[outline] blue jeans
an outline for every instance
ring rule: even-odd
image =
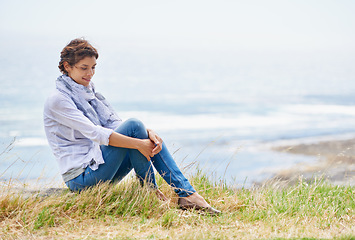
[[[157,171],[170,186],[172,187],[179,197],[186,197],[195,192],[195,190],[184,176],[176,164],[164,143],[163,144],[162,150],[148,161],[138,150],[111,146],[100,146],[105,163],[100,165],[98,169],[94,171],[88,166],[82,174],[66,183],[69,188],[74,191],[78,191],[97,184],[100,182],[107,182],[105,181],[117,182],[121,180],[133,169],[135,170],[136,174],[142,183],[147,183],[154,188],[157,188],[154,172],[153,165]],[[135,138],[143,139],[147,139],[148,135],[143,123],[135,119],[129,119],[120,125],[115,131],[118,133]]]

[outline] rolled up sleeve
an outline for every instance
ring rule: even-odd
[[[74,102],[69,98],[61,94],[60,95],[62,96],[53,98],[47,103],[50,105],[47,109],[50,109],[51,115],[56,121],[69,128],[77,131],[81,133],[85,137],[101,145],[109,145],[109,138],[113,131],[112,129],[106,128],[96,125],[89,120],[76,106]]]

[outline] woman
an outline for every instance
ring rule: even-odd
[[[211,207],[195,190],[181,172],[162,140],[153,130],[146,129],[140,121],[134,119],[130,119],[124,122],[118,117],[107,101],[101,94],[97,93],[91,80],[95,72],[96,62],[98,58],[98,52],[90,43],[82,39],[74,39],[61,51],[61,59],[58,67],[63,75],[59,76],[56,82],[56,91],[47,99],[44,109],[44,125],[48,141],[58,162],[63,179],[71,191],[79,191],[104,181],[116,182],[121,181],[133,168],[142,183],[147,183],[155,190],[158,197],[163,200],[168,200],[157,186],[154,175],[153,166],[168,184],[172,187],[179,197],[178,203],[180,208],[185,209],[195,208],[216,215],[219,211]]]

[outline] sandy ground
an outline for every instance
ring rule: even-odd
[[[310,164],[306,163],[298,164],[289,169],[283,170],[275,174],[275,178],[287,182],[292,183],[296,181],[301,177],[307,180],[311,180],[322,177],[334,184],[341,185],[348,185],[355,186],[355,138],[352,139],[344,140],[322,141],[317,143],[302,144],[285,146],[273,147],[273,150],[287,153],[313,156],[317,156],[318,160],[316,163]]]

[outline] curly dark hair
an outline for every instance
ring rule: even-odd
[[[58,67],[62,73],[67,75],[69,73],[65,70],[64,66],[64,62],[68,62],[69,66],[73,66],[80,61],[86,57],[95,57],[97,60],[99,55],[96,49],[86,40],[82,38],[78,38],[73,40],[65,47],[63,49],[61,52],[59,65]]]

